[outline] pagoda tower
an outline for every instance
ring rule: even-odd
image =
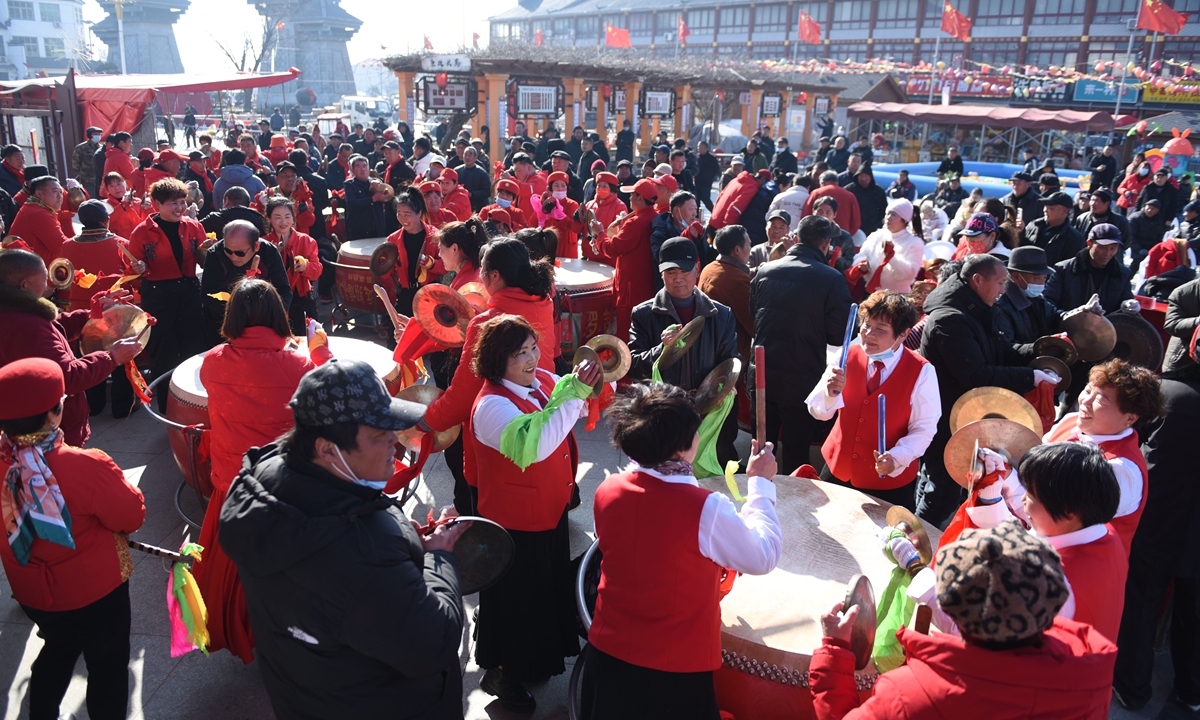
[[[295,104],[295,92],[305,87],[314,91],[318,105],[334,105],[341,96],[355,94],[356,89],[346,44],[361,27],[362,22],[342,9],[337,0],[250,0],[256,10],[277,28],[272,42],[268,49],[262,70],[282,72],[294,66],[303,72],[299,79],[286,84],[281,95],[278,88],[270,88],[270,98],[285,98],[288,105]],[[265,105],[277,104],[269,99]]]
[[[189,6],[191,0],[139,0],[123,3],[123,17],[126,72],[134,74],[184,73],[174,32],[174,25]],[[118,26],[114,0],[98,0],[107,15],[102,21],[93,26],[93,33],[109,47],[108,60],[120,71],[121,66]]]

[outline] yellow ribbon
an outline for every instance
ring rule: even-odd
[[[741,495],[735,477],[738,466],[738,462],[732,460],[726,463],[724,472],[727,485],[733,498],[737,502],[745,501],[745,497]]]

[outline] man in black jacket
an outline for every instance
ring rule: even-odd
[[[846,138],[843,136],[838,136],[834,141],[834,146],[827,151],[823,159],[828,165],[831,170],[840,173],[846,171],[851,153],[846,147]]]
[[[1074,226],[1086,238],[1093,226],[1100,224],[1108,224],[1116,226],[1120,232],[1123,248],[1130,246],[1129,221],[1124,217],[1111,211],[1111,207],[1114,197],[1112,191],[1106,187],[1092,192],[1089,201],[1089,211],[1081,214],[1075,219]]]
[[[260,213],[249,206],[251,200],[247,191],[240,186],[232,186],[226,191],[222,201],[224,206],[220,211],[211,213],[203,218],[201,222],[206,232],[215,233],[217,239],[222,239],[224,235],[224,229],[229,223],[239,220],[246,222],[253,226],[260,236],[266,234],[264,217]]]
[[[937,176],[940,178],[945,178],[950,175],[962,177],[965,172],[963,160],[958,151],[956,146],[951,145],[947,150],[947,157],[941,161],[937,169]]]
[[[350,158],[351,177],[347,179],[344,186],[346,240],[352,240],[381,237],[385,237],[385,206],[386,194],[382,192],[372,193],[368,160],[359,154]]]
[[[684,150],[678,149],[673,149],[669,154],[669,163],[671,167],[671,174],[675,178],[678,190],[694,193],[695,189],[695,182],[692,174],[687,169],[687,154]]]
[[[946,213],[948,217],[954,217],[964,201],[970,194],[961,184],[960,176],[951,174],[942,181],[934,194],[934,204]]]
[[[799,226],[799,242],[792,246],[782,259],[759,267],[751,285],[750,309],[754,319],[755,344],[765,346],[766,357],[767,417],[766,440],[783,442],[779,471],[787,475],[809,459],[810,447],[819,425],[806,410],[805,399],[826,368],[825,346],[842,344],[851,302],[848,286],[842,274],[827,264],[829,241],[840,233],[837,226],[828,219],[814,215],[802,219]]]
[[[798,172],[798,162],[796,156],[789,149],[787,137],[781,137],[776,140],[776,151],[772,163],[772,169],[784,173],[794,173]]]
[[[184,182],[196,182],[203,195],[204,203],[199,213],[199,217],[203,218],[217,209],[213,207],[212,189],[217,179],[215,173],[208,167],[205,156],[198,151],[192,151],[189,155],[189,161],[182,178]]]
[[[1001,198],[1002,203],[1018,210],[1018,219],[1022,224],[1027,225],[1042,216],[1041,196],[1032,186],[1033,177],[1029,173],[1018,171],[1012,175],[1010,180],[1013,190]]]
[[[1008,272],[1000,260],[991,255],[973,255],[968,257],[959,273],[944,280],[927,298],[924,307],[928,316],[921,340],[920,353],[936,368],[942,408],[953,408],[958,399],[969,390],[986,386],[999,386],[1023,395],[1032,390],[1037,382],[1057,382],[1051,376],[1027,366],[1033,356],[1024,357],[997,332],[993,307],[1004,293]],[[937,433],[923,457],[924,475],[919,481],[917,495],[918,515],[935,525],[942,526],[963,500],[962,488],[947,474],[944,463],[944,450],[950,438],[949,412],[944,411],[938,423]]]
[[[1090,190],[1094,193],[1101,188],[1110,188],[1117,173],[1117,161],[1113,155],[1114,145],[1106,145],[1102,151],[1092,156],[1088,164],[1088,168],[1092,174],[1090,186]]]
[[[1180,211],[1182,205],[1179,201],[1177,186],[1171,182],[1170,169],[1164,164],[1155,173],[1152,182],[1147,184],[1142,190],[1137,199],[1137,209],[1142,209],[1148,200],[1155,199],[1160,200],[1162,213],[1166,221],[1171,222]]]
[[[631,126],[629,120],[623,121],[622,129],[617,133],[616,142],[616,157],[618,161],[625,160],[632,161],[634,157],[634,148],[638,137],[630,129]]]
[[[864,165],[859,170],[852,183],[845,187],[858,200],[861,224],[861,231],[868,236],[875,231],[883,227],[888,203],[886,192],[875,181],[870,167]]]
[[[463,164],[457,170],[460,185],[469,193],[473,212],[477,212],[489,203],[491,196],[491,181],[485,169],[478,165],[478,153],[473,147],[469,147],[463,151]]]
[[[307,373],[291,402],[297,426],[275,443],[249,452],[246,467],[233,483],[220,519],[220,543],[238,567],[268,694],[278,717],[401,717],[428,720],[461,719],[463,698],[458,650],[465,621],[457,562],[452,551],[466,524],[440,527],[423,539],[397,504],[379,492],[394,471],[395,432],[412,427],[423,416],[423,406],[389,397],[382,382],[367,363],[343,359]],[[354,397],[358,403],[333,403],[334,397]]]
[[[1087,303],[1093,294],[1099,294],[1099,304],[1107,314],[1118,310],[1122,301],[1133,297],[1128,272],[1117,258],[1122,247],[1120,233],[1115,226],[1103,224],[1092,227],[1087,240],[1087,246],[1073,257],[1054,264],[1054,271],[1047,281],[1045,289],[1046,299],[1058,307],[1075,308]]]
[[[1048,264],[1053,265],[1078,253],[1085,245],[1085,237],[1068,222],[1069,214],[1073,204],[1070,196],[1062,192],[1055,192],[1040,199],[1043,209],[1043,217],[1030,221],[1026,218],[1025,235],[1025,243],[1042,248],[1046,253]]]
[[[212,296],[216,294],[229,293],[239,280],[256,273],[273,285],[281,298],[285,310],[290,307],[292,294],[283,260],[278,250],[271,242],[261,242],[259,230],[245,220],[234,220],[226,225],[224,239],[218,242],[208,251],[203,264],[204,271],[201,283],[201,294],[206,322],[206,348],[222,342],[221,331],[227,302]]]
[[[996,304],[995,329],[1023,355],[1033,355],[1032,344],[1041,337],[1057,333],[1063,316],[1056,306],[1043,296],[1046,281],[1054,270],[1046,263],[1044,250],[1035,246],[1024,246],[1013,249],[1008,261],[1009,279],[1005,286],[1005,291]]]
[[[1171,292],[1163,330],[1171,336],[1166,351],[1163,369],[1165,373],[1195,364],[1189,353],[1189,346],[1200,323],[1200,279],[1195,279],[1181,285]]]
[[[1161,201],[1153,199],[1143,205],[1141,209],[1132,211],[1127,218],[1129,229],[1127,243],[1131,253],[1131,273],[1136,274],[1142,262],[1144,262],[1150,250],[1164,239],[1167,229],[1165,218],[1161,211]]]
[[[697,199],[711,212],[713,205],[711,194],[712,187],[716,179],[721,173],[719,161],[709,150],[709,144],[701,140],[697,145],[697,172],[695,180]]]

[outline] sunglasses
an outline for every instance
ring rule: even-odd
[[[235,256],[239,258],[244,257],[252,252],[251,250],[233,250],[227,247],[222,248],[226,254],[231,256]]]

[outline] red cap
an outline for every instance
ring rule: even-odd
[[[490,220],[494,222],[506,224],[511,226],[511,215],[507,209],[496,207],[485,208],[480,211],[480,218],[483,220]]]
[[[597,173],[594,177],[595,183],[607,183],[616,187],[619,183],[619,181],[615,174],[606,171]]]
[[[424,181],[418,187],[419,191],[423,194],[435,192],[441,194],[441,187],[439,183],[435,181]]]
[[[138,151],[137,156],[139,160],[149,162],[153,162],[155,155],[154,151],[149,148],[143,148]]]
[[[502,191],[508,192],[515,196],[519,196],[520,185],[514,180],[510,178],[502,178],[497,183],[496,188],[497,192]]]
[[[653,202],[657,200],[659,183],[647,178],[641,178],[634,185],[621,187],[619,191],[627,193],[635,193],[639,195],[646,201]]]
[[[569,179],[567,174],[560,171],[549,173],[546,184],[551,185],[555,182],[562,182],[569,185]]]
[[[759,170],[755,173],[755,177],[759,179],[770,181],[773,177],[773,176],[770,170],[764,168]]]
[[[270,148],[287,148],[287,139],[282,135],[273,135],[270,139]]]
[[[0,405],[0,420],[10,420],[32,417],[49,411],[57,406],[65,393],[65,382],[60,364],[45,358],[25,358],[0,367],[0,396],[5,399]]]
[[[162,162],[170,159],[174,159],[186,164],[189,161],[187,157],[176,151],[171,149],[166,149],[158,154],[158,162]]]
[[[596,159],[592,164],[590,168],[593,173],[607,169],[607,165],[603,159]]]
[[[657,183],[666,188],[672,194],[678,190],[678,182],[674,176],[670,175],[663,175],[663,176],[656,178]]]
[[[448,180],[456,182],[458,181],[458,173],[452,168],[445,168],[439,175],[439,180]]]

